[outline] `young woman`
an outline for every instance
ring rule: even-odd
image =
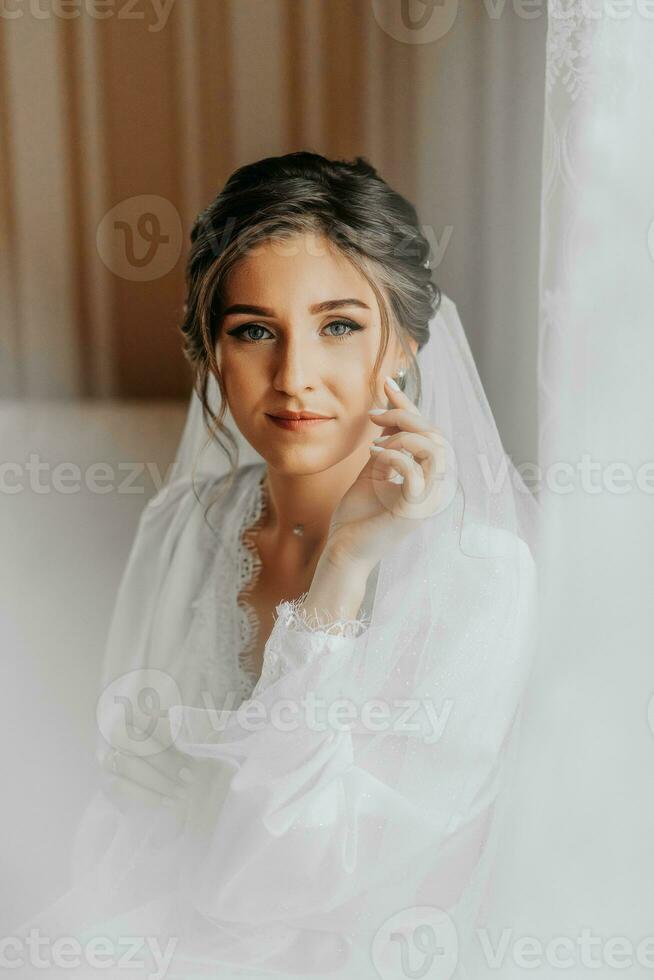
[[[388,186],[365,160],[335,161],[305,151],[262,160],[237,170],[193,226],[183,332],[185,353],[195,371],[195,391],[173,476],[145,509],[120,589],[108,643],[98,717],[105,782],[77,833],[75,887],[58,911],[102,935],[137,934],[174,942],[173,963],[183,976],[415,977],[444,945],[455,976],[481,907],[527,666],[534,597],[534,503],[503,450],[454,305],[432,284],[428,245],[412,205]]]

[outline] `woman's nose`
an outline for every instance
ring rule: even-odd
[[[312,362],[315,357],[309,351],[294,343],[281,352],[274,372],[273,384],[275,388],[290,394],[310,387],[312,383],[311,379],[316,366]]]

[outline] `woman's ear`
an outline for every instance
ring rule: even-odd
[[[399,359],[398,366],[402,367],[407,371],[409,367],[408,360],[404,351],[399,350]],[[406,342],[408,345],[414,357],[415,357],[418,349],[418,342],[412,338],[407,338]]]

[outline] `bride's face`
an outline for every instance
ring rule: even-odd
[[[264,242],[248,252],[228,274],[223,296],[225,313],[220,330],[217,352],[232,418],[245,438],[273,468],[283,471],[303,474],[322,471],[366,446],[380,431],[368,417],[368,410],[376,404],[370,398],[369,380],[381,340],[381,323],[375,295],[364,277],[322,237],[299,235],[282,243]],[[384,406],[383,375],[394,373],[401,361],[398,340],[392,336],[377,380],[377,404]],[[321,420],[291,424],[278,421],[283,412],[310,413],[325,417]]]

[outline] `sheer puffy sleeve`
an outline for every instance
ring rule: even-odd
[[[405,905],[428,904],[454,910],[473,879],[501,780],[503,755],[517,716],[528,663],[527,642],[534,610],[535,568],[529,549],[522,540],[507,536],[500,555],[486,558],[468,557],[446,542],[425,575],[444,585],[432,598],[431,615],[416,611],[415,631],[397,634],[391,603],[377,626],[362,619],[316,626],[303,615],[299,600],[280,602],[266,647],[262,675],[250,699],[236,711],[209,712],[173,707],[179,749],[226,773],[227,787],[220,808],[206,824],[210,840],[189,880],[189,898],[206,921],[267,924],[276,919],[298,928],[359,938]],[[414,600],[410,581],[394,600],[409,604]]]
[[[88,879],[107,895],[125,889],[130,876],[141,879],[145,894],[147,843],[157,835],[157,826],[165,820],[165,813],[157,813],[152,806],[116,802],[118,795],[113,792],[115,777],[101,764],[111,748],[143,749],[147,754],[147,740],[134,742],[139,735],[132,732],[132,722],[147,733],[165,708],[165,700],[188,700],[192,692],[186,680],[185,668],[194,610],[193,602],[208,571],[217,539],[204,520],[204,511],[197,501],[208,500],[217,483],[205,477],[195,483],[185,476],[166,485],[147,503],[140,516],[137,529],[119,585],[105,647],[96,712],[97,725],[96,752],[99,785],[82,814],[76,830],[70,864],[70,879],[79,886]],[[155,859],[163,864],[163,854]]]

